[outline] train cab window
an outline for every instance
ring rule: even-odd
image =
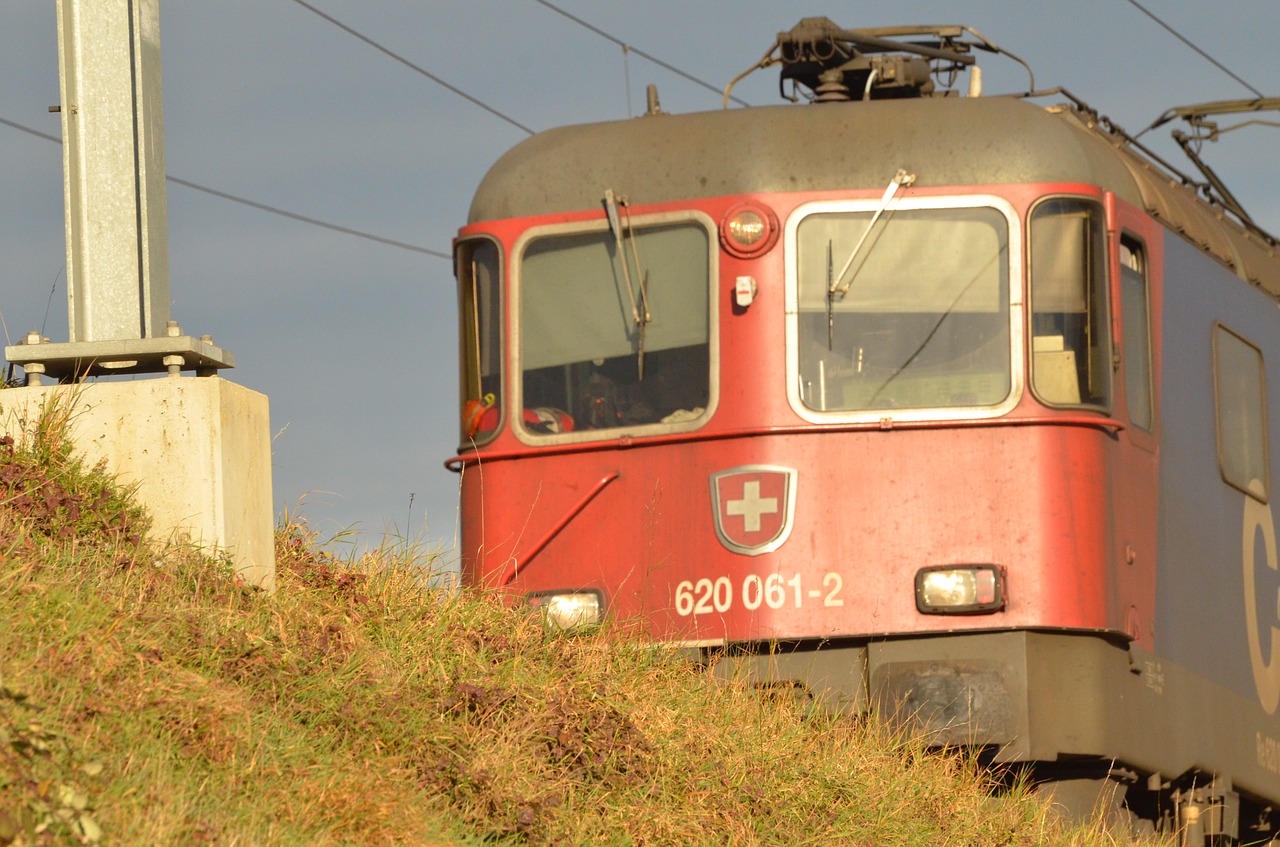
[[[497,432],[500,423],[501,401],[501,257],[497,245],[488,239],[459,242],[456,253],[456,268],[460,297],[460,337],[462,371],[460,380],[462,413],[462,446],[487,441]]]
[[[590,431],[650,426],[655,432],[699,426],[711,403],[710,362],[711,239],[707,225],[687,220],[628,226],[621,241],[610,229],[562,232],[533,238],[525,245],[520,261],[519,293],[522,431],[535,436],[573,433],[582,438]]]
[[[915,409],[995,407],[1011,395],[1009,224],[1004,212],[984,205],[952,208],[899,208],[874,220],[874,210],[814,213],[802,218],[795,228],[796,294],[795,328],[798,401],[812,413],[888,412]]]
[[[1218,455],[1222,478],[1228,484],[1265,503],[1269,498],[1269,469],[1265,383],[1262,355],[1258,348],[1226,327],[1219,324],[1214,327],[1213,342],[1215,399]]]
[[[1096,202],[1072,198],[1055,198],[1040,203],[1032,212],[1030,226],[1030,295],[1032,342],[1032,383],[1034,392],[1046,405],[1108,407],[1112,362],[1102,209]]]
[[[1123,236],[1120,243],[1121,298],[1125,387],[1131,424],[1147,431],[1152,430],[1153,418],[1151,347],[1149,309],[1148,280],[1145,247],[1135,239]]]

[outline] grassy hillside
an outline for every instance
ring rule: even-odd
[[[1107,833],[1062,827],[1025,796],[988,797],[975,773],[962,761],[930,755],[866,722],[832,719],[792,702],[762,701],[749,690],[713,684],[687,664],[618,630],[572,638],[545,633],[538,619],[479,597],[427,588],[422,577],[432,560],[419,550],[397,545],[349,562],[320,547],[304,522],[288,521],[277,534],[278,591],[270,596],[237,582],[225,561],[147,540],[145,515],[101,472],[78,465],[52,426],[24,442],[0,439],[0,845],[73,844],[156,845],[518,844],[551,845],[1111,844]]]

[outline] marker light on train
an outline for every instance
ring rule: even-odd
[[[916,605],[919,612],[927,614],[970,614],[990,612],[1002,609],[1005,604],[1004,570],[994,565],[928,566],[917,571],[915,582]]]
[[[740,212],[728,221],[726,228],[730,237],[736,245],[745,250],[749,249],[767,235],[767,225],[764,219],[756,212],[749,209]]]
[[[776,216],[766,207],[753,203],[744,203],[735,206],[727,212],[720,226],[720,241],[726,251],[739,258],[753,258],[766,252],[776,243],[779,230]]]
[[[599,625],[603,618],[603,598],[598,590],[584,590],[582,591],[562,591],[540,592],[529,595],[527,599],[530,606],[541,611],[544,623],[549,629],[560,631],[579,630]]]

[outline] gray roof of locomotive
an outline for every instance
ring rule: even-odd
[[[916,187],[1068,182],[1097,185],[1146,210],[1251,283],[1280,297],[1280,265],[1273,245],[1226,216],[1221,208],[1200,199],[1195,189],[1135,151],[1127,138],[1078,105],[1041,106],[1016,96],[934,97],[750,108],[678,115],[648,114],[635,119],[556,128],[531,137],[508,151],[488,172],[474,196],[468,220],[474,222],[597,209],[607,187],[638,204],[686,201],[722,196],[795,191],[882,190],[900,168],[916,175]]]

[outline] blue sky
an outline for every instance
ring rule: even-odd
[[[452,269],[447,260],[321,229],[169,184],[172,314],[191,335],[208,334],[236,356],[237,368],[222,375],[271,398],[274,498],[279,510],[298,509],[326,535],[353,527],[374,543],[385,533],[425,538],[446,548],[453,544],[457,478],[441,466],[456,445],[456,339]],[[526,133],[349,35],[291,0],[161,0],[167,166],[171,175],[324,221],[446,253],[486,169]],[[849,28],[909,23],[965,23],[1031,64],[1039,88],[1064,87],[1134,133],[1170,106],[1251,96],[1249,90],[1156,24],[1128,0],[852,3],[783,4],[758,0],[652,0],[642,4],[556,0],[556,5],[645,52],[719,87],[762,56],[776,35],[806,16],[824,15]],[[307,0],[320,9],[531,129],[625,118],[644,109],[644,85],[657,82],[666,112],[719,109],[719,96],[645,60],[532,0]],[[55,341],[67,340],[61,153],[56,145],[0,123],[0,312],[10,343],[35,327]],[[1270,0],[1219,3],[1143,0],[1144,6],[1264,95],[1280,95],[1280,68],[1274,60],[1280,5]],[[46,109],[59,101],[54,3],[4,0],[0,36],[0,118],[58,136],[60,120]],[[1276,128],[1256,127],[1227,135],[1204,154],[1262,226],[1280,232],[1280,180]],[[988,94],[1027,88],[1025,71],[1009,60],[979,54]],[[734,90],[755,106],[776,103],[776,71],[762,71]],[[1163,128],[1143,138],[1179,167],[1185,161]]]

